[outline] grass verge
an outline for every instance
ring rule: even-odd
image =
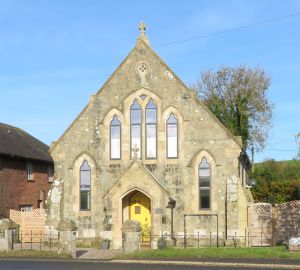
[[[60,258],[64,258],[68,259],[72,257],[68,254],[58,254],[57,252],[49,251],[45,251],[27,250],[12,250],[10,251],[1,251],[0,253],[0,257],[35,257]]]
[[[196,248],[180,249],[170,248],[163,250],[149,250],[137,252],[129,254],[125,254],[117,257],[120,259],[149,259],[172,258],[273,258],[300,259],[300,252],[289,252],[285,247],[282,246],[278,247],[269,247],[247,248],[241,248],[221,247]]]

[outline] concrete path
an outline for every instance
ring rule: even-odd
[[[79,248],[81,249],[77,249],[76,253],[77,259],[100,260],[106,260],[111,259],[115,256],[122,254],[122,250],[120,249],[114,249],[104,250],[92,248]]]

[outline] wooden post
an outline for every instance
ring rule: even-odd
[[[272,246],[276,246],[276,209],[275,204],[272,204]]]

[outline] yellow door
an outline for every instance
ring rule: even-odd
[[[142,193],[141,192],[137,192],[131,196],[130,200],[129,215],[131,220],[134,220],[139,221],[142,227],[142,235],[145,241],[149,240],[150,238],[151,226],[151,202],[149,198]]]

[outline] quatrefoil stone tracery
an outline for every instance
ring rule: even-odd
[[[139,62],[136,66],[136,71],[137,73],[140,77],[141,81],[141,85],[145,85],[147,84],[146,81],[146,76],[149,70],[149,66],[146,62],[143,61]]]
[[[146,70],[147,72],[147,68],[146,64],[143,63],[139,65],[139,69],[143,74]]]

